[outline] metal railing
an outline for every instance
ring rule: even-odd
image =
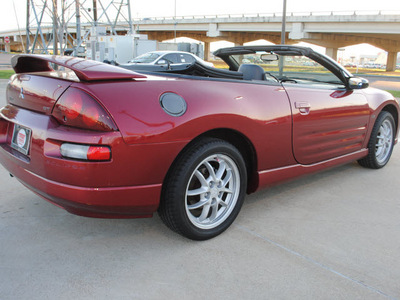
[[[150,21],[158,21],[181,20],[206,19],[241,18],[261,18],[265,17],[269,18],[282,17],[282,12],[278,12],[274,13],[257,13],[235,14],[227,14],[205,15],[181,16],[152,17],[134,18],[133,19],[134,22]],[[390,15],[400,15],[400,10],[395,11],[383,10],[364,10],[356,11],[328,11],[306,12],[288,12],[286,17],[299,17],[322,16],[367,16]]]

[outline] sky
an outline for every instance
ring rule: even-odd
[[[176,8],[176,16],[191,16],[239,14],[276,13],[281,13],[283,8],[283,0],[247,0],[243,1],[219,0],[131,0],[132,18],[162,17],[170,17],[175,15],[175,6]],[[336,0],[332,1],[322,0],[287,0],[287,14],[292,13],[327,12],[331,11],[340,12],[346,12],[357,11],[357,13],[372,12],[392,13],[395,12],[400,14],[400,0]],[[0,0],[1,7],[0,16],[0,32],[18,28],[17,19],[21,28],[25,28],[26,24],[26,0]],[[365,51],[369,53],[362,54],[370,54],[370,52],[377,52],[376,48],[364,46]],[[87,4],[93,0],[86,0]],[[39,3],[42,0],[34,0]],[[108,0],[100,0],[105,3]],[[85,0],[80,0],[82,4]],[[14,10],[13,2],[15,6],[15,12]]]
[[[277,13],[282,12],[283,6],[283,0],[247,0],[243,1],[221,0],[145,0],[131,0],[132,17],[136,18],[140,18],[160,16],[175,16],[175,3],[176,5],[176,15],[181,16],[242,14],[271,13]],[[365,11],[382,11],[391,12],[396,11],[400,14],[400,1],[396,0],[336,0],[332,1],[322,0],[287,0],[287,12],[299,12],[356,11],[360,12]],[[13,4],[14,3],[21,28],[25,26],[26,8],[26,0],[0,0],[1,7],[0,16],[0,31],[17,28],[17,23],[14,11]],[[34,0],[39,4],[42,0]],[[91,3],[91,0],[87,0],[86,3]],[[105,3],[108,0],[100,0]],[[82,4],[85,0],[80,0]]]

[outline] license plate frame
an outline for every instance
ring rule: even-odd
[[[31,129],[24,126],[18,124],[14,124],[13,135],[12,134],[11,147],[14,149],[20,152],[25,155],[28,155],[30,148],[32,131]]]

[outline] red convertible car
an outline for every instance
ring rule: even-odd
[[[85,216],[120,218],[149,217],[157,211],[167,227],[191,239],[203,240],[214,237],[227,229],[237,216],[247,193],[305,174],[357,160],[362,166],[377,169],[386,165],[396,144],[399,124],[399,103],[389,93],[368,87],[367,80],[355,77],[331,59],[308,48],[279,45],[225,48],[214,53],[229,65],[229,70],[217,69],[194,63],[160,73],[148,71],[144,74],[97,62],[71,57],[33,55],[20,55],[13,57],[12,64],[16,74],[11,77],[7,90],[7,105],[0,110],[0,163],[24,185],[40,196],[72,213]]]

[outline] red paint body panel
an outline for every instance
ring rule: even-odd
[[[164,151],[160,153],[159,149],[160,144],[127,145],[123,140],[119,132],[102,133],[86,131],[61,126],[50,117],[11,106],[6,106],[0,112],[1,116],[16,123],[20,123],[24,119],[24,125],[32,130],[32,142],[29,157],[15,161],[19,166],[40,176],[60,183],[84,187],[112,187],[125,186],[148,185],[161,183],[170,165],[170,161],[174,159],[176,155],[184,146],[185,142],[168,143],[162,144]],[[62,157],[60,153],[61,142],[68,142],[80,144],[99,145],[107,145],[111,147],[112,153],[112,161],[102,162],[89,162],[74,160],[68,160]],[[8,125],[8,140],[3,149],[8,149],[13,127]],[[147,161],[142,159],[147,156],[156,156],[162,159],[161,163],[154,160]],[[17,151],[11,149],[13,153]],[[161,170],[165,171],[160,174]]]
[[[16,150],[5,147],[0,147],[0,158],[5,168],[27,187],[43,198],[61,207],[74,214],[91,217],[105,217],[109,218],[118,217],[126,218],[139,217],[150,217],[158,206],[161,189],[161,184],[137,186],[103,187],[83,187],[74,185],[70,185],[47,179],[27,170],[23,164],[16,164],[15,161],[10,159],[9,153]],[[67,172],[64,176],[76,175]],[[48,177],[52,176],[49,173]]]
[[[370,118],[370,111],[367,99],[361,91],[353,91],[342,93],[336,90],[329,88],[312,88],[300,85],[288,84],[284,84],[291,102],[293,113],[293,142],[294,154],[297,161],[302,164],[312,164],[357,151],[362,149],[365,140]],[[301,108],[296,108],[300,103],[307,103],[307,111],[302,112]]]
[[[363,94],[367,97],[369,105],[370,113],[370,119],[371,117],[370,125],[367,131],[367,137],[371,136],[370,135],[375,121],[380,112],[386,107],[393,107],[395,111],[399,112],[399,104],[390,93],[377,89],[373,88],[370,88],[362,90]],[[400,126],[397,126],[397,129],[395,142],[397,145],[400,130]],[[367,147],[368,139],[365,139],[363,147]],[[398,113],[397,124],[400,124],[400,115]]]
[[[162,143],[169,143],[175,141],[191,141],[196,137],[210,130],[217,128],[229,128],[241,133],[251,141],[258,153],[269,153],[269,155],[258,155],[259,169],[267,169],[295,163],[291,149],[291,116],[290,105],[285,92],[281,86],[273,85],[249,84],[239,84],[231,82],[219,82],[203,80],[161,79],[135,81],[129,84],[125,83],[110,83],[83,85],[77,83],[73,85],[87,90],[94,96],[102,95],[100,102],[106,107],[113,117],[124,139],[127,144]],[[183,97],[187,103],[187,111],[182,117],[172,117],[164,112],[159,102],[159,97],[166,91],[171,91]],[[107,91],[113,86],[115,92],[111,95],[107,95]],[[279,140],[279,143],[270,142]]]
[[[329,160],[313,164],[305,165],[298,164],[285,167],[268,170],[259,172],[259,189],[264,187],[270,186],[302,176],[314,173],[340,164],[344,164],[365,157],[368,153],[368,149],[364,149],[359,151]]]
[[[8,88],[8,105],[0,110],[0,162],[25,185],[39,195],[75,214],[97,217],[127,217],[150,216],[158,207],[163,182],[174,161],[188,144],[201,135],[217,129],[222,129],[237,133],[249,143],[254,151],[255,170],[249,184],[254,190],[305,174],[364,157],[367,153],[366,146],[375,118],[385,106],[392,105],[399,112],[399,105],[389,94],[370,89],[352,92],[341,90],[328,90],[324,91],[286,85],[286,89],[278,83],[257,83],[223,80],[192,79],[155,77],[130,74],[110,70],[105,71],[95,63],[77,62],[73,60],[53,58],[71,69],[75,68],[84,81],[74,82],[32,74],[17,75]],[[116,124],[119,130],[110,132],[99,132],[60,125],[50,113],[61,93],[69,86],[83,90],[101,104]],[[60,151],[61,143],[89,145],[103,145],[111,148],[111,161],[93,162],[69,159],[62,156]],[[178,117],[166,113],[160,104],[160,96],[166,92],[176,93],[185,99],[187,107],[185,113]],[[10,147],[15,123],[32,130],[31,145],[27,156]],[[302,101],[310,104],[310,113],[303,116],[297,108]],[[21,87],[25,87],[23,93],[26,101],[20,97]],[[28,81],[23,81],[23,76],[30,76]],[[49,63],[51,58],[44,58],[44,62]],[[44,64],[37,67],[43,71]],[[96,81],[105,78],[113,80]],[[21,63],[20,71],[25,69]]]

